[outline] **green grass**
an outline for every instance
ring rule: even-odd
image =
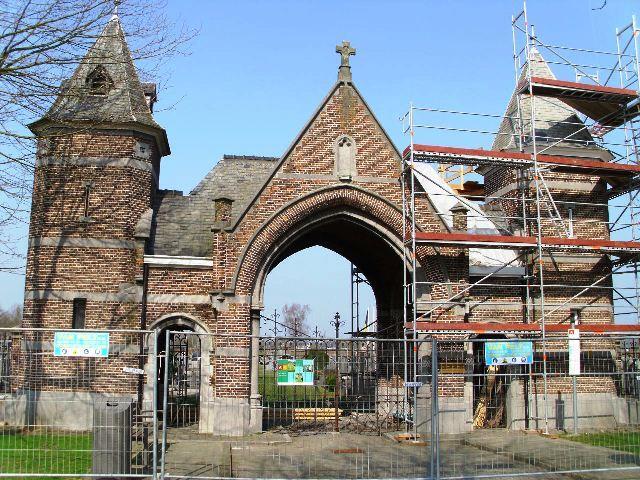
[[[278,386],[275,375],[271,372],[267,370],[266,374],[260,371],[259,378],[259,392],[265,401],[301,401],[305,400],[309,401],[320,400],[324,397],[332,399],[334,394],[332,389],[321,386]]]
[[[31,433],[7,430],[0,430],[0,472],[11,473],[75,474],[80,475],[91,472],[92,464],[92,435],[87,433],[35,432]]]
[[[575,435],[567,435],[562,437],[570,440],[590,445],[604,447],[631,453],[635,455],[640,455],[640,432],[632,431],[622,432],[598,433],[590,433]]]

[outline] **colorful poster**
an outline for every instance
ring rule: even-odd
[[[109,351],[109,332],[70,332],[55,332],[54,339],[54,356],[79,357],[108,357]]]
[[[277,384],[280,386],[306,386],[304,385],[310,386],[314,385],[314,359],[277,359]]]
[[[533,364],[533,346],[531,341],[490,341],[485,343],[485,361],[487,365],[502,365],[529,364]]]

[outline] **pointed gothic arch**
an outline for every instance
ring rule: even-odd
[[[239,260],[234,282],[236,292],[250,296],[252,310],[262,309],[265,283],[269,272],[283,260],[300,251],[313,246],[322,246],[342,256],[358,266],[371,283],[375,295],[380,321],[384,328],[401,327],[403,268],[412,268],[408,264],[403,267],[402,242],[402,215],[397,207],[378,195],[352,185],[336,185],[314,192],[291,202],[277,211],[265,222],[248,243]]]

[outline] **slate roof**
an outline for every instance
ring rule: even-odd
[[[155,84],[141,84],[119,18],[114,15],[110,20],[78,66],[71,78],[63,83],[60,94],[44,117],[31,126],[47,121],[57,123],[80,122],[140,124],[155,129],[162,130],[153,117],[145,97],[145,92],[155,93]],[[87,76],[99,66],[103,66],[113,82],[113,86],[106,95],[91,95],[86,82]]]
[[[225,155],[186,197],[180,192],[168,190],[160,190],[156,200],[154,220],[154,230],[152,235],[153,255],[173,255],[207,257],[211,256],[213,235],[211,231],[214,221],[214,199],[224,197],[233,200],[230,225],[234,223],[265,184],[273,170],[277,165],[278,157],[270,157]]]
[[[573,134],[572,141],[563,141],[560,146],[584,147],[586,142],[593,142],[593,138],[587,130],[574,110],[558,99],[538,96],[535,103],[536,111],[536,136],[541,145],[548,143],[555,143],[560,139]],[[518,94],[514,92],[509,102],[492,147],[493,150],[506,150],[518,148],[517,133],[519,131],[516,118],[518,113],[517,106]],[[556,78],[546,62],[537,49],[532,50],[533,60],[530,62],[533,76],[552,79]],[[521,103],[522,119],[525,134],[531,131],[531,107],[529,95],[519,95],[520,105]],[[523,69],[518,84],[526,79],[529,66],[527,63]]]

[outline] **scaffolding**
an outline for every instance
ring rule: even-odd
[[[640,278],[639,271],[640,237],[640,61],[636,20],[615,32],[616,51],[604,51],[547,44],[536,35],[534,26],[529,23],[526,2],[522,11],[512,18],[513,58],[515,85],[512,99],[502,115],[411,105],[401,118],[404,135],[408,135],[409,145],[402,154],[403,226],[405,272],[404,291],[405,344],[417,341],[421,333],[478,333],[491,331],[487,326],[471,321],[448,323],[434,321],[435,313],[456,307],[471,311],[467,295],[476,288],[505,289],[504,272],[516,268],[519,273],[509,276],[511,286],[523,292],[522,324],[505,324],[499,331],[542,338],[544,403],[547,399],[546,336],[565,333],[569,325],[561,326],[551,320],[552,314],[575,304],[588,292],[608,290],[614,324],[640,320]],[[461,286],[460,282],[448,281],[445,285],[453,289],[443,298],[423,294],[441,283],[419,276],[419,249],[463,248],[470,256],[471,252],[508,250],[515,253],[500,265],[490,265]],[[545,258],[556,253],[567,255],[605,255],[610,261],[610,269],[586,284],[546,280]],[[598,179],[606,186],[590,201],[572,201],[557,192],[563,190],[556,179],[569,176]],[[490,135],[495,140],[491,149],[438,146],[416,143],[426,130],[448,136],[463,133],[467,142]],[[451,197],[461,204],[467,222],[474,218],[496,226],[489,232],[456,227],[456,210],[434,208],[440,197]],[[488,178],[497,171],[514,175],[513,190],[487,194],[478,182],[468,189],[464,178]],[[446,228],[441,231],[424,231],[418,221],[426,197]],[[408,363],[404,377],[419,385],[418,350],[404,348]],[[568,298],[556,303],[548,301],[545,290],[566,289]],[[428,187],[436,182],[422,166],[431,163],[443,182],[436,190]],[[575,219],[575,212],[602,212],[603,218]],[[603,232],[592,239],[579,231],[585,226]],[[490,296],[477,302],[498,308],[503,303],[492,301]],[[499,130],[476,123],[500,121]],[[557,80],[552,70],[563,78],[572,78],[576,81]],[[547,406],[543,425],[548,433]],[[408,393],[416,401],[417,387]],[[570,324],[580,323],[576,314]]]

